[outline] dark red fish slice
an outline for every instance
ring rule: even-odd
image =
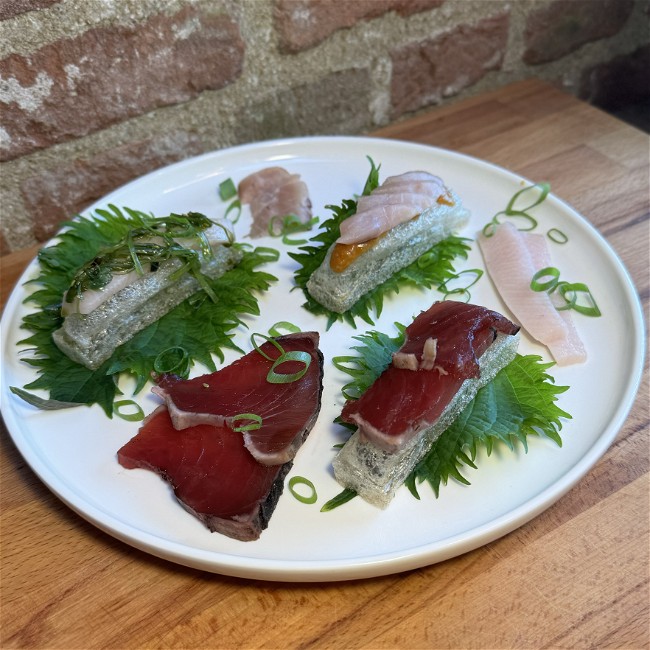
[[[119,463],[127,469],[142,468],[156,472],[171,485],[179,502],[211,530],[244,541],[256,540],[265,528],[282,491],[284,478],[292,464],[265,466],[257,462],[245,448],[241,434],[223,426],[199,425],[180,431],[174,428],[166,408],[162,405],[148,417],[137,435],[120,449],[117,454]]]
[[[441,301],[420,314],[406,330],[405,342],[396,355],[396,359],[358,400],[348,401],[344,407],[341,417],[343,421],[357,425],[362,436],[389,452],[401,448],[419,431],[427,428],[435,422],[466,379],[479,376],[478,359],[494,340],[496,333],[515,334],[520,328],[500,314],[482,307],[454,301]],[[436,350],[431,354],[424,353],[427,348]]]
[[[319,337],[318,332],[306,332],[276,337],[276,341],[285,352],[306,352],[312,358],[306,374],[297,381],[283,384],[271,383],[266,379],[275,359],[280,356],[280,350],[268,340],[259,348],[271,361],[255,349],[220,371],[188,380],[167,376],[163,377],[153,391],[165,399],[175,427],[180,429],[204,423],[220,426],[239,427],[251,422],[246,420],[233,420],[234,416],[253,413],[262,419],[261,428],[243,432],[246,447],[260,463],[272,465],[282,464],[291,460],[302,443],[304,432],[311,429],[319,413],[322,387],[323,359],[318,347]],[[304,363],[297,361],[286,361],[275,370],[283,374],[294,374],[304,368]]]

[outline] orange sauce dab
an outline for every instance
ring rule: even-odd
[[[382,235],[364,242],[349,244],[343,244],[339,243],[334,246],[330,260],[330,268],[335,272],[339,273],[343,271],[363,253],[374,246]]]
[[[332,252],[330,260],[330,266],[331,270],[338,273],[342,272],[347,268],[361,255],[375,245],[386,233],[364,242],[349,244],[336,244]],[[453,206],[454,202],[450,194],[446,192],[437,198],[438,204]],[[416,218],[420,215],[416,215],[412,218]]]

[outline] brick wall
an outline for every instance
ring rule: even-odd
[[[526,77],[542,77],[587,100],[606,105],[648,94],[648,0],[241,0],[0,0],[0,250],[2,254],[50,238],[61,222],[116,187],[155,168],[198,153],[254,140],[313,134],[359,134],[423,110]]]

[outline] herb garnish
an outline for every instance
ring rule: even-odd
[[[124,274],[134,271],[142,275],[146,266],[154,268],[162,262],[172,259],[179,259],[184,264],[172,277],[177,277],[186,272],[191,273],[212,300],[217,300],[201,271],[201,257],[208,258],[212,256],[212,250],[204,231],[216,224],[202,214],[193,211],[183,215],[173,214],[166,217],[156,218],[128,208],[123,208],[131,220],[131,226],[117,243],[102,248],[92,259],[84,264],[76,273],[65,296],[66,302],[71,302],[76,298],[81,298],[85,290],[99,290],[105,288],[110,282],[115,274]],[[96,214],[105,217],[109,215],[124,217],[115,205],[109,205],[110,211],[98,210]],[[178,243],[179,239],[194,241],[198,246],[198,250]],[[222,226],[228,244],[232,243],[234,235]]]
[[[498,373],[494,380],[479,390],[476,396],[439,438],[409,476],[405,483],[413,495],[419,499],[417,485],[427,481],[437,497],[441,484],[446,484],[451,477],[468,486],[468,481],[461,471],[463,467],[476,468],[475,462],[479,448],[484,448],[489,456],[497,443],[502,443],[512,450],[519,441],[527,451],[527,436],[532,435],[543,435],[562,445],[559,433],[562,427],[561,419],[572,417],[556,405],[557,396],[567,390],[569,386],[557,386],[547,370],[553,363],[544,361],[537,355],[518,355],[512,362]],[[353,378],[341,389],[346,399],[355,399],[365,392],[391,361],[392,355],[404,342],[404,326],[397,324],[398,334],[394,337],[374,331],[353,337],[362,344],[352,347],[356,355],[334,358],[335,366]],[[321,510],[328,511],[352,499],[356,494],[353,490],[345,489],[325,504]],[[344,425],[354,430],[353,425]]]
[[[204,278],[217,301],[210,300],[204,291],[199,291],[117,349],[111,358],[94,371],[72,361],[54,344],[51,333],[62,324],[61,309],[62,299],[79,269],[88,261],[96,257],[101,250],[119,243],[135,225],[148,222],[152,217],[134,210],[120,210],[111,205],[111,210],[97,210],[94,217],[80,217],[66,223],[57,243],[39,252],[40,274],[29,283],[40,287],[26,299],[39,309],[24,317],[21,327],[32,333],[19,343],[28,345],[31,356],[24,361],[35,368],[39,376],[24,388],[30,390],[42,389],[49,392],[50,400],[39,400],[54,407],[58,404],[99,404],[109,417],[113,414],[115,397],[121,394],[116,381],[122,372],[135,378],[134,394],[142,389],[161,362],[161,353],[168,359],[171,351],[180,352],[185,374],[195,362],[202,363],[210,372],[216,370],[213,354],[223,361],[225,348],[241,351],[233,342],[234,329],[243,324],[241,317],[246,314],[259,315],[259,309],[256,292],[266,291],[277,278],[257,268],[263,264],[277,260],[279,254],[275,249],[234,243],[244,253],[241,262],[218,279]],[[22,397],[25,392],[18,388],[16,394]]]
[[[456,236],[450,236],[438,243],[409,265],[397,272],[390,278],[366,294],[348,310],[341,314],[328,309],[316,301],[309,293],[306,287],[308,280],[324,260],[330,247],[340,237],[340,223],[356,213],[357,201],[352,199],[343,199],[341,206],[329,205],[325,207],[334,213],[331,218],[323,222],[321,231],[309,240],[308,244],[299,248],[299,252],[288,252],[289,256],[301,265],[294,273],[295,285],[302,290],[306,299],[303,307],[314,314],[327,316],[327,330],[337,321],[343,321],[355,328],[357,317],[371,325],[375,324],[371,312],[378,318],[382,313],[384,297],[389,294],[399,292],[400,288],[408,286],[422,287],[428,289],[442,285],[446,281],[456,277],[452,261],[458,257],[466,259],[470,248],[469,239]],[[374,161],[368,156],[371,168],[361,195],[367,195],[379,185],[379,166],[375,166]]]

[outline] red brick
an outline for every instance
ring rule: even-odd
[[[150,171],[202,151],[202,145],[198,138],[182,131],[150,140],[130,143],[88,159],[81,159],[67,165],[43,171],[23,181],[20,188],[23,199],[32,218],[34,236],[39,241],[44,241],[52,237],[59,228],[61,222],[79,213],[114,189]]]
[[[527,18],[524,33],[524,62],[530,64],[538,64],[556,60],[576,50],[586,43],[615,35],[622,29],[630,15],[634,5],[634,0],[556,0],[549,5],[538,10],[531,12]]]
[[[339,29],[348,28],[362,21],[378,17],[392,11],[404,16],[410,15],[440,6],[446,0],[355,0],[342,2],[341,0],[275,0],[274,11],[274,20],[275,28],[279,35],[281,51],[293,53],[310,48],[323,41]]]
[[[157,108],[190,100],[204,90],[219,89],[235,80],[242,71],[244,45],[237,24],[227,16],[206,14],[191,6],[171,16],[159,14],[136,28],[121,26],[94,28],[77,37],[59,41],[41,48],[31,56],[12,55],[0,62],[0,79],[5,90],[0,97],[4,132],[0,141],[2,159],[11,159],[50,145],[89,134],[112,124]]]
[[[456,94],[481,79],[487,72],[501,67],[507,44],[509,24],[509,13],[505,13],[484,19],[475,25],[463,25],[441,36],[421,42],[413,43],[394,49],[391,53],[392,64],[391,97],[393,119],[407,112],[440,102],[442,98]]]
[[[61,1],[62,0],[0,0],[0,20],[6,20],[27,12],[46,8]]]
[[[300,85],[266,94],[247,106],[246,114],[239,117],[235,129],[235,140],[242,142],[304,135],[357,133],[367,131],[372,125],[372,117],[368,108],[371,100],[372,89],[369,70],[365,68],[351,68],[327,74]],[[354,88],[354,93],[350,93],[349,88]]]

